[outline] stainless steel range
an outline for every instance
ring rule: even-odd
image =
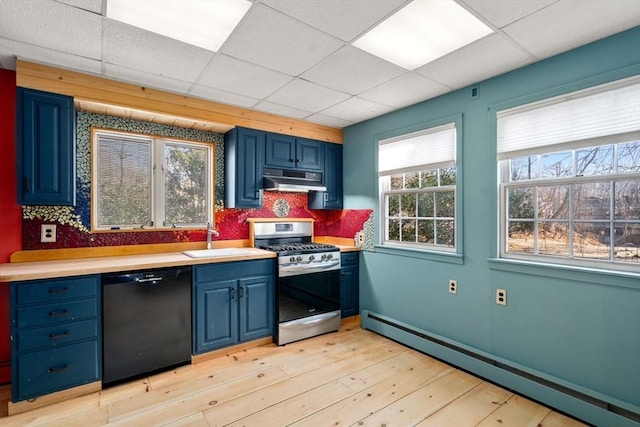
[[[278,278],[276,287],[277,319],[276,344],[281,345],[316,335],[339,330],[341,323],[340,298],[340,270],[341,266],[339,249],[334,245],[312,243],[313,223],[308,221],[282,221],[280,222],[253,222],[254,243],[256,247],[278,253]]]

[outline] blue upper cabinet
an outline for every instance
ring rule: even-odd
[[[323,177],[325,185],[327,188],[327,192],[310,192],[308,200],[309,208],[314,209],[342,209],[343,205],[343,190],[342,167],[342,144],[325,143],[325,152],[324,173]]]
[[[318,141],[279,134],[271,133],[267,133],[266,138],[266,145],[265,166],[269,167],[315,171],[322,171],[324,160],[324,142]]]
[[[262,204],[262,181],[265,145],[265,132],[237,127],[225,134],[225,206],[229,208],[259,208]]]
[[[18,166],[18,202],[27,205],[75,205],[76,192],[75,187],[76,166],[75,153],[75,113],[74,102],[72,97],[23,88],[18,88],[17,107]]]

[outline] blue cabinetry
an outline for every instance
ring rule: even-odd
[[[74,102],[72,97],[18,87],[17,100],[18,177],[18,202],[27,205],[75,205],[75,178],[76,172],[75,149],[75,115]]]
[[[225,134],[225,206],[229,208],[259,208],[262,204],[262,179],[264,162],[265,142],[265,132],[238,127]]]
[[[13,392],[12,400],[16,402],[72,387],[101,380],[101,328],[100,323],[101,301],[98,275],[11,283],[12,356]]]
[[[329,143],[326,143],[325,146],[323,179],[328,191],[324,192],[310,192],[308,198],[309,208],[314,209],[342,209],[343,205],[343,181],[342,174],[343,170],[342,153],[342,145]]]
[[[267,260],[245,261],[199,265],[194,267],[193,316],[193,353],[198,354],[239,343],[273,335],[274,324],[275,294],[274,286],[275,260]]]
[[[359,314],[359,252],[349,252],[341,254],[341,291],[340,293],[342,317],[347,317]]]
[[[265,165],[269,167],[289,169],[295,169],[313,171],[322,171],[324,167],[324,142],[273,133],[266,133],[266,144]]]

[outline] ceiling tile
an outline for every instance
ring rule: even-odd
[[[263,101],[256,105],[254,108],[261,111],[292,118],[301,119],[306,117],[311,114],[309,111],[301,110],[265,101]]]
[[[245,108],[251,108],[259,102],[260,100],[249,97],[228,92],[216,88],[212,88],[199,84],[192,87],[189,91],[189,95],[205,99],[212,100],[219,103],[242,107]]]
[[[190,82],[181,81],[162,76],[133,69],[115,64],[106,63],[104,66],[105,72],[105,76],[111,78],[129,83],[176,93],[181,94],[185,94],[191,85]],[[137,82],[145,82],[141,84]]]
[[[82,9],[98,14],[101,14],[102,10],[102,6],[103,0],[55,0],[61,3],[63,3]]]
[[[356,97],[352,97],[347,100],[322,111],[322,114],[344,120],[351,121],[355,123],[385,114],[393,110],[393,108],[388,106],[377,103]]]
[[[503,27],[519,20],[553,3],[558,0],[460,0],[459,2],[483,17],[486,22],[493,25],[499,29]]]
[[[552,56],[636,26],[640,25],[640,0],[563,0],[555,3],[526,18],[504,28],[504,32],[516,42],[540,59]]]
[[[213,88],[218,88],[227,91],[255,98],[262,98],[269,95],[293,79],[293,77],[221,54],[219,54],[214,57],[200,77],[197,83]]]
[[[38,0],[23,1],[11,0],[2,0],[0,4],[0,37],[33,45],[94,59],[101,59],[102,45],[102,20],[101,16],[57,2]]]
[[[383,82],[398,76],[406,72],[404,69],[373,55],[351,46],[346,46],[301,75],[304,79],[354,95],[358,94]]]
[[[341,129],[350,125],[354,124],[354,122],[333,117],[327,116],[320,114],[315,114],[310,116],[305,119],[306,121],[322,125]]]
[[[361,98],[397,108],[400,108],[414,104],[424,100],[438,96],[451,90],[451,88],[443,85],[414,72],[410,72],[384,83],[374,88],[359,95]]]
[[[506,37],[500,34],[495,34],[455,51],[442,58],[417,69],[416,72],[455,89],[461,88],[523,66],[535,60],[530,57]]]
[[[312,112],[316,112],[345,100],[349,98],[349,95],[302,80],[296,79],[285,86],[267,98],[268,101],[278,104]]]
[[[0,63],[4,68],[15,69],[15,56],[33,62],[42,63],[62,68],[97,74],[101,74],[102,70],[102,65],[101,61],[74,55],[59,51],[40,47],[4,39],[0,39]]]
[[[213,55],[213,52],[122,23],[111,19],[104,19],[104,61],[110,63],[156,75],[187,81],[193,81],[202,71]]]
[[[385,18],[408,1],[404,0],[367,1],[363,0],[308,0],[302,1],[280,0],[263,0],[263,3],[288,15],[347,42],[352,40]]]
[[[260,4],[252,9],[223,45],[221,52],[289,75],[296,76],[303,72],[341,47],[342,43],[338,40],[269,8]]]

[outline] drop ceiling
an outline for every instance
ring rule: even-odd
[[[15,69],[15,57],[23,59],[189,96],[338,128],[342,128],[464,87],[640,25],[640,0],[455,0],[491,28],[492,34],[412,71],[407,70],[354,47],[353,43],[377,24],[408,4],[410,0],[254,0],[247,14],[217,52],[190,45],[104,17],[107,0],[1,0],[0,5],[0,68]],[[114,114],[133,114],[111,109]],[[179,120],[162,116],[161,120]]]

